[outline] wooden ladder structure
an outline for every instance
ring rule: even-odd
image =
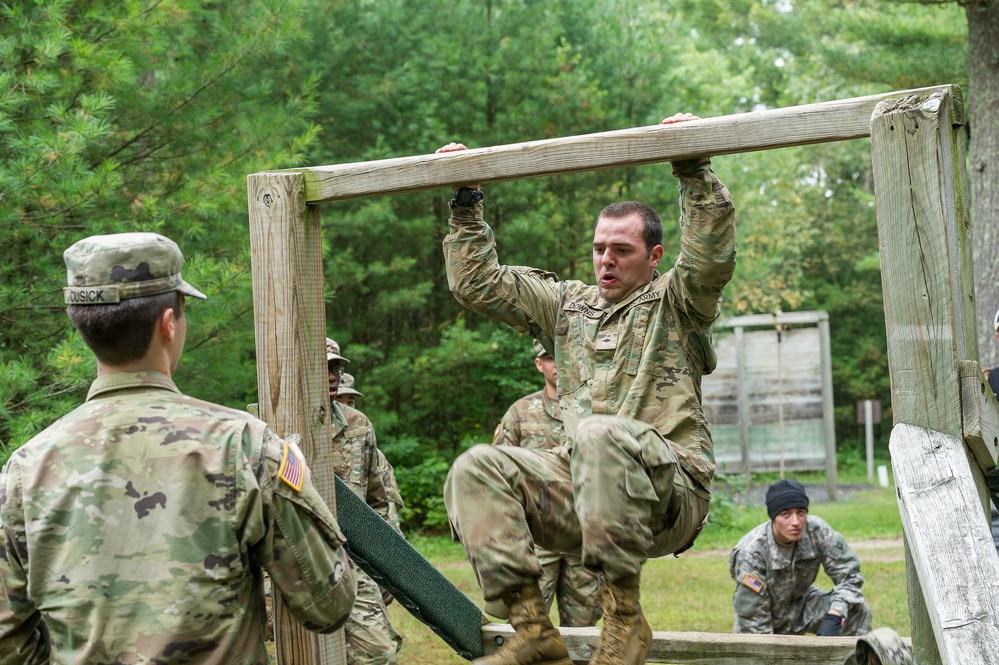
[[[905,535],[912,642],[919,665],[999,664],[999,563],[988,526],[987,495],[983,471],[996,466],[999,443],[999,406],[983,381],[977,352],[961,92],[956,86],[941,86],[750,113],[449,153],[259,173],[247,176],[260,412],[279,434],[299,432],[322,493],[334,506],[328,445],[328,401],[322,351],[325,334],[320,203],[448,187],[455,182],[489,182],[865,138],[871,138],[894,418],[890,447]],[[826,663],[840,665],[852,651],[851,639],[686,633],[657,633],[652,658],[669,663]],[[280,665],[343,663],[342,641],[305,632],[279,607],[276,613]],[[596,629],[563,629],[575,660],[585,663],[595,643]],[[491,650],[507,628],[491,624],[483,630],[484,649]]]

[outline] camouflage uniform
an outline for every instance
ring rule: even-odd
[[[673,268],[615,304],[604,301],[597,287],[576,281],[561,281],[544,270],[499,265],[491,229],[484,223],[482,203],[453,209],[444,248],[450,289],[464,305],[541,340],[556,359],[558,391],[567,444],[551,451],[477,445],[456,459],[445,486],[445,500],[454,532],[466,548],[487,602],[538,579],[542,569],[533,551],[534,542],[554,551],[579,554],[585,564],[602,568],[608,580],[615,582],[639,573],[646,558],[681,552],[691,545],[706,519],[715,464],[710,439],[700,403],[700,378],[717,364],[709,333],[724,286],[731,278],[735,263],[734,211],[729,194],[703,159],[673,164],[681,195],[681,251]]]
[[[543,571],[539,582],[546,608],[550,610],[553,600],[557,594],[560,625],[564,627],[577,627],[594,626],[601,615],[600,595],[601,577],[599,571],[584,567],[579,556],[552,552],[538,546],[535,550]],[[530,449],[554,449],[561,444],[564,431],[558,403],[550,398],[544,389],[517,400],[503,416],[494,436],[493,445],[510,445]]]
[[[388,501],[387,520],[398,533],[402,534],[400,520],[400,511],[405,506],[394,475],[394,470],[380,449],[376,449],[376,472],[380,478]]]
[[[840,534],[818,516],[808,515],[801,539],[794,544],[792,557],[786,557],[774,538],[771,520],[761,524],[742,537],[731,553],[729,559],[730,573],[736,585],[732,603],[734,607],[734,633],[748,633],[799,635],[816,632],[825,614],[831,610],[838,610],[846,619],[842,635],[860,635],[870,631],[872,614],[863,597],[861,589],[863,582],[859,559]],[[835,586],[828,592],[813,586],[821,565]]]
[[[399,531],[398,519],[392,520],[393,502],[383,479],[386,462],[377,447],[374,430],[368,418],[362,412],[333,401],[331,423],[335,473],[360,497]],[[376,665],[395,664],[403,638],[390,623],[385,603],[377,583],[359,569],[357,598],[346,627],[347,662],[351,665]]]
[[[281,440],[261,421],[245,413],[182,395],[169,376],[153,371],[112,371],[96,378],[84,403],[16,450],[0,474],[0,660],[4,665],[54,663],[111,663],[266,664],[262,570],[268,571],[294,617],[311,630],[330,633],[345,622],[355,594],[355,577],[337,522],[313,485],[309,468],[295,445]],[[163,258],[143,245],[152,234],[122,234],[89,239],[96,253],[103,244],[108,261],[124,260],[114,250],[133,243],[136,258],[149,259],[135,269],[115,263],[113,275],[142,273],[148,277],[126,285],[97,288],[78,273],[74,304],[140,297],[130,289],[148,289],[142,296],[182,289],[156,270]],[[73,285],[74,268],[67,250],[67,265]]]

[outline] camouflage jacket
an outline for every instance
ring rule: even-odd
[[[262,570],[266,570],[294,616],[311,630],[330,632],[347,620],[355,595],[355,571],[342,546],[345,541],[331,512],[313,486],[310,472],[296,446],[282,441],[259,420],[248,414],[182,395],[168,377],[151,371],[98,376],[84,403],[14,452],[0,477],[0,663],[115,663],[266,664]]]
[[[672,171],[679,178],[681,250],[672,269],[615,304],[603,299],[596,286],[577,281],[561,281],[549,271],[500,265],[492,232],[483,219],[483,205],[453,208],[450,220],[451,232],[443,242],[450,289],[463,305],[540,340],[555,358],[558,372],[557,386],[567,442],[571,447],[579,420],[592,414],[618,415],[652,424],[669,440],[681,463],[706,491],[716,468],[711,441],[701,406],[701,376],[714,370],[716,358],[709,331],[718,314],[722,289],[732,277],[735,265],[735,215],[730,196],[705,159],[675,163]]]
[[[376,469],[386,493],[388,501],[388,520],[395,530],[402,534],[400,523],[399,513],[400,509],[404,507],[404,503],[394,475],[394,469],[380,449],[376,449]]]
[[[370,420],[359,410],[333,401],[331,411],[331,428],[334,472],[356,494],[381,516],[388,521],[399,531],[398,519],[392,520],[390,491],[384,482],[385,474],[384,465],[388,464],[378,449],[374,430]]]
[[[730,554],[729,561],[730,573],[736,585],[732,603],[735,609],[735,632],[777,634],[788,634],[802,599],[815,581],[821,565],[833,583],[831,608],[846,616],[849,605],[861,602],[864,598],[861,589],[863,582],[859,559],[840,534],[821,518],[809,514],[801,539],[795,545],[791,559],[786,558],[776,543],[770,521],[761,524],[742,537]]]
[[[559,404],[548,396],[544,389],[523,397],[512,404],[504,415],[494,434],[493,445],[508,445],[529,448],[552,449],[562,444],[564,431]]]

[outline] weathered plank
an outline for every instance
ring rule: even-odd
[[[991,389],[985,380],[980,365],[974,361],[966,360],[960,362],[960,387],[962,414],[962,423],[964,439],[981,469],[986,472],[992,469],[999,461],[999,405]]]
[[[781,148],[869,137],[870,131],[869,119],[878,102],[910,93],[925,96],[944,86],[832,101],[718,117],[669,125],[657,125],[445,153],[297,169],[305,178],[307,203],[316,203],[446,187],[461,182],[484,183],[677,160],[703,155],[720,155]],[[441,137],[442,144],[454,138],[461,137]]]
[[[784,665],[841,665],[854,652],[857,639],[848,637],[828,637],[736,634],[692,632],[668,632],[654,631],[652,647],[647,662],[669,663],[679,665]],[[587,663],[599,642],[600,628],[559,628],[574,663]],[[494,653],[514,632],[509,624],[489,624],[483,627],[484,650],[486,654]]]
[[[318,208],[305,205],[303,176],[293,173],[269,173],[248,176],[248,192],[259,406],[260,416],[280,435],[301,434],[302,446],[319,492],[335,512],[334,468],[331,455],[324,348],[325,324],[321,231]],[[275,625],[276,649],[279,665],[308,663],[336,665],[346,662],[342,631],[326,636],[308,632],[293,620],[275,593]]]
[[[878,106],[872,118],[871,139],[894,422],[920,426],[960,438],[961,434],[959,360],[978,357],[974,328],[972,263],[967,214],[967,185],[963,175],[963,138],[957,134],[962,117],[954,111],[961,105],[959,89],[953,87],[926,95],[920,94],[893,99]],[[920,587],[922,581],[916,574],[916,563],[907,551],[907,584],[909,588],[910,618],[916,660],[923,665],[936,665],[941,662]],[[950,572],[956,576],[964,574],[960,567]]]
[[[890,448],[899,506],[906,538],[919,578],[940,658],[945,665],[999,664],[999,560],[988,524],[981,516],[981,508],[968,457],[961,438],[906,424],[899,424],[892,429]]]

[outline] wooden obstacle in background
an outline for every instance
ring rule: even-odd
[[[895,422],[941,433],[972,447],[973,463],[958,471],[962,487],[975,487],[984,502],[984,480],[981,469],[994,464],[999,406],[961,384],[974,385],[974,375],[962,376],[963,361],[978,365],[972,312],[973,292],[962,138],[963,102],[956,86],[942,86],[721,117],[449,153],[252,174],[247,178],[259,389],[261,415],[280,434],[299,432],[303,437],[304,450],[317,478],[333,477],[328,448],[328,407],[323,353],[325,332],[320,203],[446,187],[460,182],[490,182],[771,149],[870,137],[872,144]],[[895,464],[906,538],[916,557],[925,557],[926,548],[953,548],[949,569],[929,569],[909,556],[908,579],[913,641],[919,665],[999,663],[999,655],[967,653],[968,637],[987,639],[996,624],[996,615],[978,615],[960,628],[938,599],[960,599],[970,607],[991,608],[984,595],[994,591],[967,587],[974,564],[955,544],[967,536],[954,524],[925,524],[911,505],[909,487],[918,485],[919,468],[911,479]],[[277,650],[280,665],[342,663],[342,643],[302,631],[279,607]],[[978,517],[961,524],[978,540],[987,527],[983,502]],[[729,644],[732,635],[705,636],[704,643]],[[757,654],[757,660],[737,660],[743,663],[781,662]],[[334,506],[331,484],[319,489]],[[893,454],[893,461],[907,454],[904,442]],[[797,662],[819,662],[798,651]]]

